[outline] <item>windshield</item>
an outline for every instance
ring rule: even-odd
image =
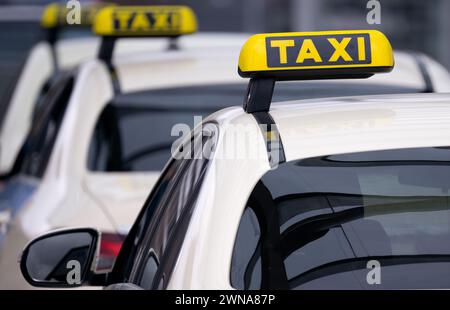
[[[91,138],[88,163],[89,169],[93,171],[158,171],[162,169],[169,158],[172,143],[180,136],[180,132],[172,130],[176,124],[186,124],[191,130],[200,119],[193,116],[204,117],[220,109],[231,106],[242,106],[247,86],[243,83],[195,86],[150,90],[118,95],[106,107],[98,121],[95,132]],[[276,85],[274,96],[274,101],[283,101],[299,99],[341,96],[418,92],[421,90],[387,85],[366,84],[356,86],[352,83],[324,82],[292,82]]]
[[[334,155],[289,162],[266,174],[258,183],[249,200],[241,221],[234,249],[231,277],[232,284],[237,288],[346,289],[450,288],[450,278],[440,276],[449,273],[450,267],[450,149],[443,147],[406,149]],[[372,283],[368,280],[369,266],[375,262],[380,268],[380,283]]]

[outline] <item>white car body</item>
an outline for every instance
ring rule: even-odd
[[[39,96],[43,87],[56,70],[53,57],[53,49],[49,43],[43,41],[35,45],[31,50],[12,94],[0,133],[0,175],[10,171],[31,125],[32,114]],[[87,37],[85,38],[70,38],[57,41],[54,48],[58,69],[63,71],[75,68],[83,62],[96,57],[101,39],[97,37]],[[179,39],[180,48],[201,47],[237,46],[243,41],[243,36],[226,34],[201,34]],[[168,45],[167,39],[128,39],[119,41],[115,50],[115,55],[135,54],[165,50]]]
[[[102,110],[114,95],[113,87],[109,73],[104,63],[98,60],[90,60],[79,67],[74,88],[44,176],[37,184],[36,190],[10,224],[10,228],[0,255],[0,274],[4,270],[14,270],[9,273],[8,283],[0,283],[0,287],[23,287],[24,283],[16,266],[16,255],[29,240],[46,231],[61,227],[76,226],[95,226],[102,231],[117,232],[127,232],[141,208],[151,188],[159,177],[160,171],[141,173],[106,173],[89,171],[86,166],[89,143],[97,120]],[[246,36],[239,36],[233,40],[222,40],[216,35],[216,41],[201,36],[194,35],[185,38],[187,46],[170,54],[166,51],[118,55],[114,61],[122,92],[126,93],[146,89],[158,89],[182,86],[209,85],[224,83],[243,83],[236,73],[236,60]],[[368,80],[354,81],[356,83],[395,85],[420,89],[426,88],[423,76],[417,66],[415,59],[400,52],[397,56],[397,66],[392,73],[376,76]],[[446,70],[427,59],[436,91],[450,91],[450,76]],[[261,167],[251,172],[252,166],[242,166],[242,172],[248,171],[250,177],[263,171]],[[241,107],[223,112],[219,115],[242,113]],[[242,122],[251,124],[255,122],[247,115],[243,114],[240,118]],[[218,287],[206,281],[203,287]],[[160,47],[168,42],[160,41]],[[178,283],[175,276],[173,283]]]
[[[133,222],[148,193],[148,189],[156,182],[160,172],[114,173],[90,172],[87,167],[88,147],[98,118],[103,109],[114,96],[113,84],[108,69],[102,61],[94,59],[81,64],[76,74],[76,82],[73,90],[44,175],[42,180],[28,179],[24,182],[35,184],[36,189],[17,215],[9,224],[9,228],[0,252],[0,273],[6,275],[0,283],[0,288],[28,287],[15,267],[16,255],[29,240],[46,231],[60,227],[76,225],[94,225],[104,231],[126,233]],[[170,53],[166,52],[167,39],[143,40],[159,51],[137,53],[136,55],[118,52],[115,61],[115,65],[119,78],[122,94],[145,89],[156,89],[189,85],[201,85],[240,82],[235,73],[235,60],[239,52],[240,47],[245,40],[245,36],[232,36],[223,34],[211,39],[213,35],[194,35],[188,38],[181,38],[180,43],[181,50]],[[126,39],[122,45],[135,48],[143,45],[140,40]]]
[[[85,225],[91,223],[106,231],[126,232],[133,221],[148,193],[148,189],[155,183],[159,175],[159,170],[152,173],[110,173],[90,172],[86,166],[88,144],[99,114],[113,96],[113,88],[109,74],[104,64],[96,59],[81,65],[77,78],[77,82],[72,94],[63,124],[58,135],[46,172],[36,191],[28,202],[28,206],[22,211],[18,219],[26,235],[30,238],[48,230],[58,227]],[[233,46],[207,48],[203,47],[188,49],[178,52],[140,53],[132,57],[128,55],[118,58],[115,65],[119,78],[122,92],[127,93],[145,89],[156,89],[186,86],[243,82],[236,74],[234,61],[239,53],[243,37],[238,38]],[[420,72],[414,72],[415,67],[410,64],[399,65],[389,74],[376,76],[367,80],[355,80],[354,83],[377,83],[422,88],[424,83]],[[415,61],[406,55],[397,57],[397,62]],[[443,91],[450,91],[450,84],[444,84],[439,89]],[[436,70],[436,75],[441,74],[443,78],[447,72]]]
[[[159,176],[159,171],[131,173],[90,172],[87,167],[88,145],[94,131],[94,127],[101,112],[114,95],[110,75],[104,64],[98,60],[91,60],[80,67],[77,78],[77,82],[67,108],[65,119],[59,133],[45,174],[37,190],[19,217],[22,226],[27,235],[31,237],[53,228],[83,224],[88,220],[103,230],[110,231],[127,232],[129,227],[133,222],[148,193],[148,188],[154,184]],[[239,82],[231,61],[239,52],[239,48],[237,47],[204,48],[180,51],[172,54],[166,52],[144,54],[140,59],[125,57],[115,63],[123,93],[152,89],[190,85],[206,85],[210,84]],[[205,68],[209,68],[214,75],[205,74]],[[178,78],[173,80],[174,73]]]
[[[326,155],[381,150],[443,146],[450,145],[450,94],[415,94],[413,95],[373,96],[310,100],[305,100],[280,104],[273,104],[269,112],[278,128],[287,161],[297,160]],[[233,289],[230,282],[230,271],[233,249],[241,217],[251,192],[261,177],[271,169],[267,155],[266,145],[255,118],[238,107],[223,110],[211,116],[205,122],[212,121],[217,124],[219,136],[215,153],[211,159],[198,194],[198,199],[193,208],[193,213],[174,269],[168,284],[167,289]],[[225,154],[266,154],[265,157],[223,159]],[[233,127],[237,125],[255,129],[238,135]],[[248,133],[259,133],[258,137]]]

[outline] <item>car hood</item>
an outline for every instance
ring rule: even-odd
[[[161,172],[117,173],[103,172],[101,173],[91,173],[86,176],[84,183],[87,192],[91,197],[103,210],[103,211],[114,225],[119,233],[127,233],[143,206],[145,201],[157,180]]]

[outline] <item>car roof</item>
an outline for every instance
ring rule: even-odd
[[[124,92],[171,87],[177,87],[214,84],[230,82],[248,82],[240,78],[237,72],[237,60],[239,56],[241,46],[232,44],[223,46],[212,45],[206,46],[192,47],[168,53],[165,49],[149,52],[138,52],[131,54],[125,52],[119,53],[114,62],[121,81]],[[403,87],[408,88],[415,92],[420,92],[426,89],[425,82],[414,55],[403,52],[396,52],[396,66],[393,71],[389,73],[376,75],[369,79],[341,80],[336,80],[332,82],[359,85],[388,85],[394,87]],[[328,81],[314,81],[315,84],[320,85]],[[177,78],[173,79],[175,73]]]
[[[142,80],[145,78],[151,78],[154,88],[197,85],[201,83],[213,84],[228,81],[240,81],[237,72],[237,62],[242,44],[248,39],[248,34],[212,33],[198,33],[179,38],[180,50],[171,53],[167,53],[168,39],[162,38],[129,39],[118,40],[113,62],[117,68],[123,82],[125,91],[133,91],[149,88],[150,84]],[[368,80],[353,80],[353,84],[385,84],[412,88],[420,91],[426,88],[423,72],[421,71],[415,54],[401,51],[395,51],[396,66],[391,73],[377,75]],[[70,68],[96,55],[100,42],[100,38],[95,37],[63,39],[57,42],[56,47],[59,63],[62,68]],[[437,68],[428,58],[427,65],[436,72]],[[171,72],[175,71],[180,75],[180,79],[173,79]],[[344,80],[337,80],[337,82],[349,82]],[[132,78],[136,73],[138,78]]]
[[[450,94],[405,94],[403,95],[384,95],[357,97],[348,97],[287,102],[272,105],[270,112],[279,130],[287,160],[346,153],[390,149],[421,147],[450,146]]]
[[[80,63],[85,60],[95,57],[100,46],[101,38],[94,36],[86,37],[70,37],[59,40],[56,44],[56,51],[59,63],[62,68],[70,68]],[[206,32],[180,37],[177,42],[178,46],[183,50],[195,48],[235,46],[237,49],[243,44],[248,36],[243,34],[219,33],[210,33]],[[135,55],[151,53],[166,52],[169,41],[167,38],[125,38],[117,41],[116,50],[114,54],[114,59],[120,59],[122,54],[126,54],[129,58]]]
[[[423,94],[381,95],[311,99],[273,103],[269,112],[278,129],[285,155],[287,161],[338,154],[394,149],[428,147],[443,147],[450,146],[450,94],[427,93]],[[224,134],[229,130],[231,135],[242,129],[239,125],[248,124],[250,118],[255,125],[256,119],[244,111],[242,107],[231,107],[217,112],[209,116],[204,122],[213,121],[221,127]],[[248,135],[247,131],[242,133],[243,137]]]
[[[237,67],[236,60],[238,57],[240,48],[236,46],[230,47],[211,47],[173,51],[169,52],[164,50],[159,52],[137,54],[132,57],[128,56],[119,57],[115,62],[115,67],[119,77],[121,88],[124,92],[130,92],[148,89],[155,89],[169,87],[176,87],[202,85],[208,85],[222,83],[234,83],[244,81],[237,75]]]

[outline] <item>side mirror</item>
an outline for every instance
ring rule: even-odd
[[[89,280],[93,273],[98,256],[99,249],[100,235],[97,230],[89,228],[78,228],[80,229],[59,230],[39,237],[30,242],[25,248],[20,259],[20,265],[21,271],[24,277],[31,285],[41,287],[73,287],[80,286]]]

